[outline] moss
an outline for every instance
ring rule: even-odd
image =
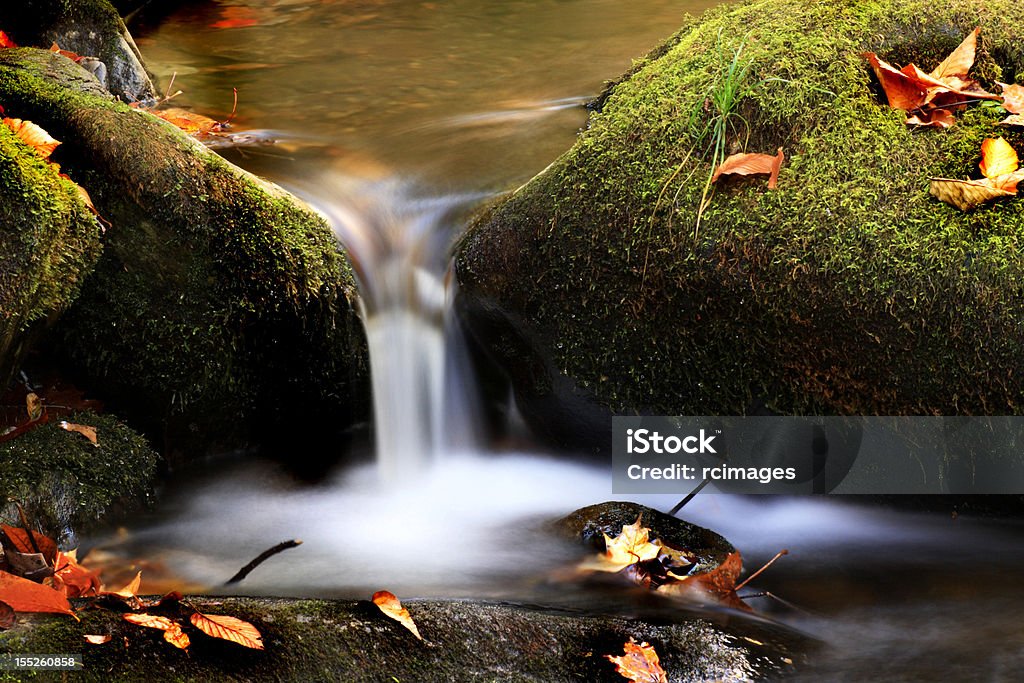
[[[74,185],[59,176],[58,169],[25,144],[6,126],[0,125],[0,386],[5,386],[28,348],[31,332],[63,310],[74,300],[85,276],[95,263],[101,250],[100,226],[83,203]]]
[[[23,504],[31,521],[60,542],[72,542],[76,534],[94,529],[101,518],[113,513],[137,510],[149,504],[158,457],[145,439],[111,416],[83,412],[66,417],[68,422],[96,427],[98,446],[94,445],[81,435],[60,428],[55,420],[0,444],[0,500],[15,499]],[[14,520],[18,517],[6,502],[0,508],[3,519]]]
[[[167,416],[188,434],[217,424],[224,441],[239,440],[229,425],[264,424],[268,430],[280,428],[280,420],[265,421],[268,412],[283,419],[325,419],[330,424],[346,423],[364,414],[365,342],[355,310],[355,286],[351,271],[325,221],[285,192],[236,168],[166,122],[102,96],[75,65],[61,57],[32,50],[7,50],[0,54],[0,95],[10,112],[43,121],[55,136],[65,139],[61,161],[90,192],[101,213],[111,222],[104,255],[77,304],[62,320],[59,349],[111,396],[120,397],[129,417],[136,413]]]
[[[976,175],[981,139],[1001,134],[1021,149],[1024,134],[994,126],[996,116],[979,107],[970,110],[948,131],[910,131],[902,113],[887,109],[861,52],[871,51],[900,64],[936,65],[976,25],[983,26],[978,70],[988,87],[996,77],[1024,73],[1020,34],[1024,10],[1010,2],[830,1],[763,0],[716,8],[613,88],[572,150],[478,223],[462,243],[458,266],[464,296],[474,307],[506,310],[522,321],[552,365],[612,411],[675,414],[742,414],[761,401],[781,413],[924,414],[1019,413],[1024,405],[1024,375],[1016,371],[1024,346],[1024,264],[1020,255],[1022,203],[1011,200],[964,213],[928,197],[928,178]],[[729,54],[741,44],[752,63],[752,82],[764,81],[743,103],[741,113],[749,124],[748,151],[787,151],[778,191],[768,193],[761,182],[729,182],[718,188],[695,236],[695,213],[710,167],[698,152],[685,159],[694,142],[690,113],[702,111],[709,85],[721,76],[720,49]],[[746,129],[729,133],[731,151],[741,148]],[[652,217],[656,200],[664,187],[668,199]]]

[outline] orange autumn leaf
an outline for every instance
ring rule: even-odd
[[[927,96],[927,89],[914,77],[894,68],[893,66],[877,57],[876,53],[861,53],[872,67],[885,93],[890,107],[897,110],[911,111],[923,105]]]
[[[26,144],[35,149],[44,159],[48,159],[56,147],[62,144],[49,135],[46,131],[36,124],[31,122],[13,118],[4,118],[3,122]]]
[[[909,125],[928,127],[945,128],[951,127],[955,122],[955,118],[952,112],[948,109],[930,109],[926,111],[915,113],[908,117],[905,123]]]
[[[372,597],[372,601],[386,616],[399,622],[419,639],[423,640],[416,625],[407,609],[403,608],[398,598],[393,594],[387,591],[377,591]]]
[[[264,649],[260,632],[251,624],[243,620],[234,617],[222,615],[207,615],[197,611],[191,615],[190,621],[196,628],[210,636],[233,642],[248,648],[260,650]]]
[[[71,598],[97,596],[102,588],[98,575],[94,572],[81,566],[77,561],[76,551],[70,551],[66,553],[58,552],[54,565],[55,567],[54,579],[59,582],[66,595]]]
[[[108,634],[106,635],[83,635],[83,639],[90,644],[99,645],[105,644],[111,642],[112,636]]]
[[[7,539],[13,544],[13,549],[18,552],[28,554],[38,552],[42,554],[48,563],[53,564],[58,552],[56,543],[51,539],[38,532],[28,530],[18,527],[13,527],[5,524],[0,526]]]
[[[1012,173],[1018,169],[1019,163],[1017,152],[1013,148],[1004,138],[1000,137],[995,139],[989,138],[984,140],[981,147],[982,159],[980,163],[980,169],[985,178],[994,178]]]
[[[150,114],[167,121],[190,135],[204,135],[220,130],[222,123],[209,117],[179,108],[169,108],[161,110],[148,110]]]
[[[0,30],[0,49],[5,48],[13,48],[17,47],[16,43],[8,37],[4,31]]]
[[[776,189],[778,174],[785,157],[781,146],[775,156],[766,154],[748,153],[733,154],[725,159],[715,171],[712,177],[713,182],[718,180],[720,176],[730,174],[741,175],[770,174],[768,189]]]
[[[16,624],[16,612],[11,606],[4,602],[0,602],[0,630],[10,629]]]
[[[57,424],[62,429],[72,432],[78,433],[82,435],[91,442],[94,446],[98,446],[97,435],[96,428],[91,426],[83,425],[62,421]]]
[[[49,50],[54,53],[60,54],[65,57],[77,63],[81,61],[84,57],[73,52],[61,49],[57,43],[53,42]]]
[[[660,664],[658,656],[653,646],[645,642],[639,644],[631,637],[629,641],[624,644],[624,655],[620,656],[605,655],[605,658],[615,664],[617,672],[626,679],[635,683],[667,683],[668,679],[666,673]]]
[[[135,577],[123,588],[117,591],[112,591],[104,592],[104,594],[118,596],[129,599],[136,598],[141,585],[141,571],[138,571]]]
[[[4,571],[0,571],[0,602],[6,603],[17,612],[28,613],[40,612],[45,613],[57,613],[73,615],[73,611],[64,594],[50,587],[27,580]]]
[[[187,649],[190,644],[188,636],[181,630],[181,626],[177,623],[166,617],[147,614],[127,613],[122,615],[123,619],[127,621],[144,627],[156,629],[164,631],[164,639],[171,644],[180,649]]]
[[[228,6],[221,9],[221,20],[210,24],[210,28],[221,29],[241,28],[255,26],[259,24],[258,16],[251,8],[243,6]]]

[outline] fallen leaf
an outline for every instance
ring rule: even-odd
[[[136,598],[141,585],[141,571],[138,571],[135,577],[123,588],[117,591],[110,591],[105,594],[115,595],[126,598]]]
[[[96,428],[91,426],[83,425],[61,421],[57,425],[64,430],[79,433],[89,440],[94,446],[98,446],[97,435]]]
[[[14,48],[18,46],[6,35],[7,34],[0,29],[0,48]]]
[[[204,135],[219,131],[222,124],[212,118],[180,108],[169,108],[161,110],[146,110],[151,114],[172,124],[191,135]]]
[[[53,564],[58,553],[57,545],[53,540],[41,533],[7,525],[0,525],[0,529],[11,543],[14,550],[23,553],[33,553],[37,551],[43,555],[49,563]]]
[[[908,117],[905,122],[907,125],[920,126],[928,126],[940,128],[948,128],[955,124],[955,118],[952,112],[948,109],[930,109],[930,110],[919,112]]]
[[[14,118],[4,118],[3,123],[9,127],[23,142],[36,150],[44,159],[48,159],[56,147],[62,144],[49,135],[44,129],[32,122]]]
[[[10,629],[16,624],[16,613],[13,607],[5,602],[0,601],[0,630]]]
[[[980,169],[985,178],[993,178],[1013,173],[1019,166],[1018,155],[1011,145],[1001,137],[984,139],[981,148],[982,159],[980,163]]]
[[[712,181],[717,181],[721,175],[734,174],[739,175],[770,174],[768,189],[776,189],[777,179],[784,157],[783,151],[780,146],[776,155],[753,153],[744,153],[734,154],[726,158],[713,174]]]
[[[624,655],[620,656],[605,655],[605,658],[615,664],[617,672],[625,678],[636,683],[668,683],[667,675],[660,665],[659,658],[653,646],[644,641],[639,646],[632,637],[624,645]]]
[[[44,408],[40,399],[35,393],[28,393],[26,396],[26,410],[30,421],[39,420],[42,416]]]
[[[227,29],[249,27],[259,25],[258,15],[250,8],[242,6],[228,6],[221,10],[221,19],[209,25],[211,28],[220,29]]]
[[[1012,114],[999,122],[999,125],[1024,126],[1024,114]]]
[[[992,179],[987,178],[980,180],[961,180],[942,178],[931,178],[930,183],[930,194],[940,200],[965,211],[975,208],[986,202],[1003,197],[1014,196],[1017,192],[1003,189],[993,183]]]
[[[886,95],[889,106],[894,109],[912,111],[922,106],[927,96],[927,89],[915,78],[894,68],[893,66],[877,57],[876,53],[861,53],[872,67]]]
[[[48,564],[42,553],[22,553],[9,550],[5,550],[5,558],[9,567],[16,575],[24,577],[34,581],[40,581],[44,578],[52,573],[52,569]]]
[[[90,644],[99,645],[105,644],[110,642],[113,636],[109,635],[83,635],[84,640]]]
[[[423,640],[416,625],[407,609],[403,608],[398,598],[393,594],[387,591],[376,591],[372,597],[372,601],[386,616],[399,622],[415,635],[418,639]]]
[[[123,619],[130,622],[144,627],[157,629],[164,631],[164,639],[171,644],[181,649],[187,649],[190,644],[188,636],[181,630],[181,626],[177,623],[166,617],[147,614],[127,613],[122,615]]]
[[[102,588],[98,575],[94,572],[78,564],[77,560],[76,551],[70,551],[66,553],[58,553],[54,564],[55,568],[54,578],[60,582],[67,597],[71,598],[97,596]]]
[[[980,31],[980,27],[976,27],[949,56],[944,59],[929,75],[936,79],[941,79],[960,76],[966,77],[975,60],[977,41]]]
[[[49,50],[54,53],[60,54],[65,57],[77,63],[81,62],[84,57],[73,52],[61,49],[57,43],[53,42]]]
[[[1002,89],[1002,99],[1003,97],[1002,107],[1012,114],[1019,115],[1024,113],[1024,86],[1017,84],[1008,85],[996,82]]]
[[[191,615],[190,621],[196,628],[210,636],[230,641],[248,648],[259,650],[263,649],[262,637],[258,630],[250,623],[234,617],[222,615],[207,615],[197,611]]]
[[[17,612],[28,613],[39,612],[68,614],[73,616],[73,612],[64,594],[50,587],[30,581],[4,571],[0,571],[0,601],[5,602]]]

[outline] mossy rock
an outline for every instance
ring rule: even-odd
[[[5,30],[18,45],[47,48],[55,42],[63,49],[100,60],[105,67],[97,71],[103,85],[115,95],[129,102],[154,100],[157,95],[152,79],[145,67],[141,54],[114,6],[107,0],[19,0],[16,7],[5,12],[3,19]]]
[[[62,319],[51,347],[81,375],[80,380],[128,420],[154,434],[166,433],[165,450],[189,449],[189,445],[235,447],[249,438],[278,438],[304,453],[301,439],[334,432],[366,417],[366,341],[356,310],[356,290],[350,268],[325,220],[283,190],[233,166],[170,124],[112,99],[90,75],[62,56],[35,49],[0,50],[0,95],[9,115],[36,121],[64,143],[55,155],[65,171],[89,191],[100,214],[108,221],[103,255],[77,301]]]
[[[66,547],[73,545],[77,535],[95,529],[98,523],[109,516],[144,509],[151,502],[153,482],[159,458],[144,438],[111,416],[80,411],[67,417],[66,422],[94,427],[97,434],[97,446],[81,434],[63,429],[56,419],[0,444],[0,518],[12,523],[19,519],[11,500],[21,502],[31,523]]]
[[[611,682],[623,680],[603,654],[622,654],[623,644],[631,638],[653,644],[671,681],[750,680],[791,670],[810,640],[776,625],[731,619],[724,615],[706,619],[669,611],[656,623],[616,617],[479,602],[404,601],[424,640],[419,640],[368,602],[223,598],[214,602],[202,597],[189,600],[204,613],[232,615],[250,622],[261,632],[265,649],[259,652],[207,637],[187,627],[192,643],[188,654],[167,644],[159,631],[136,627],[109,610],[81,611],[81,624],[68,617],[24,617],[16,628],[0,634],[0,653],[82,653],[85,667],[73,675],[81,681],[194,680],[241,681],[476,681]],[[82,634],[112,634],[112,642],[101,646],[83,645]]]
[[[1007,0],[934,2],[923,0],[760,0],[716,8],[677,33],[602,94],[584,132],[569,152],[478,220],[460,246],[457,263],[462,313],[484,346],[510,371],[520,405],[533,427],[553,438],[609,448],[610,414],[742,414],[767,410],[783,414],[1019,414],[1024,406],[1024,258],[1021,251],[1023,202],[1015,199],[964,212],[929,197],[929,177],[977,178],[982,139],[1001,135],[1024,150],[1024,133],[996,124],[1004,114],[979,105],[968,108],[949,130],[913,130],[904,124],[905,113],[890,109],[862,53],[871,50],[892,63],[933,68],[977,25],[983,30],[974,75],[996,92],[995,81],[1024,81],[1024,8]],[[695,133],[709,118],[706,97],[724,81],[729,61],[741,47],[751,90],[735,110],[744,120],[726,134],[727,151],[786,152],[777,191],[766,191],[764,180],[721,182],[696,229],[696,211],[712,168]]]
[[[7,126],[0,124],[0,387],[6,386],[40,329],[51,321],[73,301],[86,274],[91,271],[101,251],[101,227],[84,204],[74,185],[59,175],[59,170],[18,138]]]

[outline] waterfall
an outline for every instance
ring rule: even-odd
[[[463,195],[417,198],[409,185],[391,181],[370,182],[336,177],[325,181],[330,190],[331,203],[316,202],[316,207],[329,218],[337,236],[350,255],[360,290],[360,303],[368,341],[372,382],[376,453],[381,480],[390,483],[412,481],[445,452],[474,449],[479,442],[475,386],[460,337],[450,312],[454,280],[448,277],[450,246],[465,211],[482,197]],[[324,198],[324,182],[316,194]]]

